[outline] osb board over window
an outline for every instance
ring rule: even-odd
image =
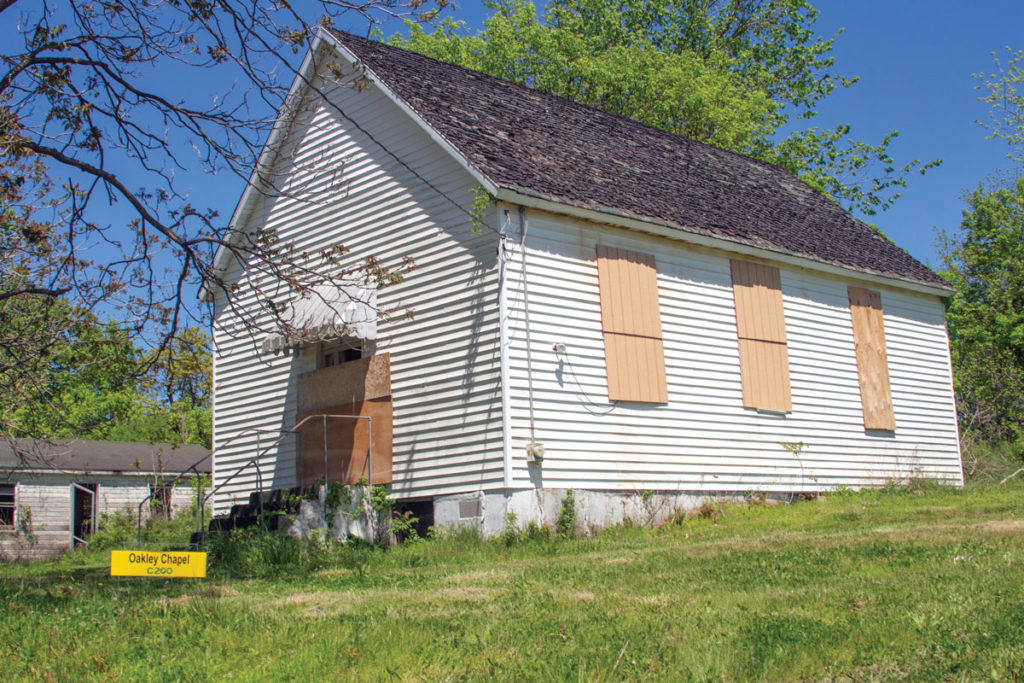
[[[609,400],[660,403],[668,402],[663,342],[659,306],[657,276],[654,256],[628,250],[597,245],[596,249],[602,324]]]
[[[739,260],[730,260],[733,287],[743,400],[743,407],[784,412],[792,412],[792,404],[788,360],[788,352],[779,268],[762,264]]]
[[[848,292],[854,338],[864,425],[865,429],[891,431],[896,429],[892,400],[886,348],[883,311],[880,292],[850,285]]]
[[[369,468],[370,420],[332,417],[326,419],[326,480],[355,485],[362,477],[375,484],[392,483],[392,415],[393,411],[390,378],[390,354],[381,354],[302,374],[298,378],[298,423],[310,415],[358,416],[372,418],[372,476]],[[314,418],[299,429],[299,476],[302,484],[311,484],[325,474],[325,437],[324,420]]]

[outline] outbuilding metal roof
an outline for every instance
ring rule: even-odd
[[[128,474],[175,473],[187,471],[190,466],[202,460],[196,468],[201,473],[210,473],[209,450],[202,446],[189,444],[177,446],[165,443],[119,442],[76,440],[51,440],[18,439],[0,441],[0,471],[21,470],[71,472],[120,472]]]
[[[603,211],[833,265],[948,289],[948,285],[934,272],[891,241],[782,168],[692,140],[590,107],[401,49],[331,29],[329,33],[365,67],[371,80],[379,79],[495,186],[581,208]]]

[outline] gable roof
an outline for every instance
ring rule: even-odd
[[[200,445],[188,444],[176,446],[166,443],[126,442],[49,439],[0,440],[0,471],[11,470],[51,471],[60,472],[117,472],[135,475],[159,472],[170,473],[186,472],[194,463],[199,473],[210,473],[209,450]]]
[[[468,164],[497,187],[567,205],[625,216],[688,232],[796,256],[831,265],[923,284],[946,291],[952,289],[939,276],[904,250],[782,168],[679,136],[585,105],[407,51],[329,28],[327,32],[368,70],[465,159]]]

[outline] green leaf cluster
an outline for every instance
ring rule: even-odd
[[[0,427],[6,436],[37,438],[73,438],[103,440],[210,444],[211,434],[209,337],[197,328],[183,328],[164,350],[147,350],[137,347],[128,331],[120,323],[99,321],[96,316],[60,300],[19,295],[0,301],[0,366],[4,369],[0,399]]]
[[[1006,156],[1016,165],[1024,165],[1024,50],[1015,51],[1006,47],[1006,62],[1001,61],[993,52],[996,72],[987,75],[975,74],[975,78],[986,78],[985,83],[977,88],[985,93],[979,100],[989,105],[990,122],[984,125],[990,131],[989,139],[1000,139],[1007,143],[1009,149]]]
[[[940,237],[940,250],[943,254],[944,276],[957,290],[949,301],[947,315],[958,408],[963,431],[972,430],[989,439],[1019,438],[1024,436],[1024,267],[1024,182],[1023,178],[1011,186],[988,192],[979,188],[970,196],[958,234]]]
[[[912,170],[924,171],[939,162],[898,164],[887,151],[896,131],[875,145],[851,139],[848,124],[829,130],[810,127],[778,140],[793,120],[814,118],[816,105],[836,89],[856,81],[833,73],[832,40],[819,39],[812,30],[818,13],[806,0],[622,0],[553,0],[539,17],[533,4],[520,0],[492,0],[485,4],[495,12],[476,35],[467,32],[464,22],[441,20],[429,34],[418,24],[408,24],[409,37],[393,36],[389,43],[603,109],[681,135],[781,165],[844,205],[870,215],[891,205]]]

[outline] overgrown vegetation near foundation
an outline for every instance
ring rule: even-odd
[[[1017,478],[1004,486],[980,485],[963,491],[930,485],[857,493],[849,491],[789,505],[727,504],[713,506],[716,514],[692,515],[660,528],[618,527],[589,538],[565,538],[510,522],[506,535],[488,542],[465,530],[386,550],[362,546],[307,545],[299,558],[292,540],[251,538],[212,557],[208,580],[110,579],[107,552],[82,552],[53,562],[0,567],[0,669],[11,680],[170,680],[445,679],[782,679],[867,680],[1014,679],[1024,675],[1024,485]]]

